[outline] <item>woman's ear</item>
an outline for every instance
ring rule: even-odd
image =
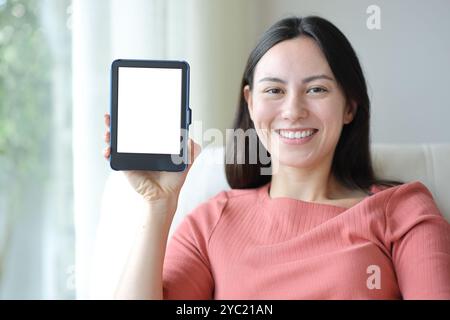
[[[357,109],[357,104],[355,101],[351,100],[347,105],[345,111],[344,118],[343,120],[344,124],[349,124],[353,119],[356,113]]]
[[[247,104],[249,111],[250,117],[253,121],[252,112],[253,114],[253,101],[251,91],[249,85],[246,85],[243,90],[244,97]]]

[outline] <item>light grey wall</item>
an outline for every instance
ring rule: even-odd
[[[288,15],[305,15],[314,14],[319,15],[331,21],[348,37],[359,57],[363,67],[369,87],[369,93],[372,103],[372,141],[390,143],[423,143],[450,142],[450,80],[450,37],[448,33],[450,29],[450,1],[446,0],[347,0],[343,1],[323,0],[262,0],[259,7],[260,19],[256,28],[260,33],[277,20]],[[367,7],[373,4],[381,8],[381,30],[369,30],[366,26],[366,21],[369,15],[366,11]]]

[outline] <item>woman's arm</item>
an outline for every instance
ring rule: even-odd
[[[137,235],[116,292],[115,297],[121,299],[163,299],[163,288],[162,273],[168,234],[177,205],[179,195],[189,170],[202,148],[189,138],[188,148],[189,162],[188,168],[182,172],[148,171],[137,170],[123,171],[130,184],[145,200],[147,204],[144,220]],[[108,145],[105,149],[103,154],[106,159],[110,158],[111,149],[109,145],[111,136],[109,130],[111,118],[109,114],[105,114],[104,120],[107,128],[104,139]]]
[[[387,206],[387,234],[390,239],[393,263],[396,271],[398,283],[404,299],[450,299],[450,225],[440,213],[429,190],[422,183],[413,183],[402,186],[394,192]]]
[[[162,299],[163,295],[162,272],[168,235],[173,215],[176,209],[176,205],[172,202],[162,202],[157,204],[153,203],[147,204],[143,222],[139,228],[134,244],[130,253],[116,292],[115,298],[120,299]]]

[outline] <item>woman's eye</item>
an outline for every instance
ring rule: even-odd
[[[312,87],[314,88],[310,88],[307,92],[307,93],[311,92],[314,93],[318,93],[327,92],[327,90],[321,87]]]
[[[264,92],[272,94],[277,94],[281,93],[281,90],[277,88],[271,88],[273,89],[269,89]]]

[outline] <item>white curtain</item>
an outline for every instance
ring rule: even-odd
[[[0,1],[0,12],[1,54],[1,64],[3,71],[1,75],[0,122],[1,139],[7,137],[2,146],[7,146],[0,157],[0,299],[71,299],[75,294],[66,281],[73,263],[72,195],[71,108],[70,82],[71,70],[70,58],[71,52],[70,31],[67,27],[70,0],[40,0],[36,1]],[[33,129],[45,135],[45,141],[41,141],[39,133],[35,138]],[[14,83],[15,89],[9,92],[8,83]],[[3,54],[9,50],[12,54],[12,59]],[[20,59],[21,68],[17,68],[16,59]],[[40,114],[38,118],[30,116]],[[9,137],[8,132],[15,134]],[[26,148],[25,154],[21,149]],[[15,160],[19,155],[20,161]],[[14,132],[7,129],[14,128]]]
[[[102,157],[104,129],[103,114],[109,111],[110,77],[110,63],[117,58],[154,59],[172,59],[188,61],[191,67],[191,106],[197,129],[192,128],[194,138],[201,143],[202,130],[213,127],[223,130],[230,124],[237,100],[240,79],[247,56],[256,41],[256,36],[265,25],[260,4],[257,0],[248,1],[234,0],[230,1],[212,0],[135,0],[131,1],[111,0],[74,0],[72,24],[73,36],[73,126],[74,195],[76,246],[76,281],[77,299],[89,299],[96,236],[101,208],[101,199],[107,177],[111,171],[108,164]]]

